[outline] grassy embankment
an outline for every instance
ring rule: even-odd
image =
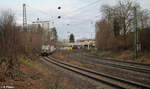
[[[119,60],[125,61],[129,61],[143,63],[150,63],[150,52],[143,52],[142,54],[142,52],[138,54],[138,58],[136,59],[135,60],[135,55],[134,51],[127,50],[125,51],[92,51],[91,54],[95,56],[105,58]]]
[[[32,83],[32,82],[36,81],[35,80],[31,80],[28,82],[31,82],[32,84],[32,87],[31,86],[27,87],[28,88],[30,87],[33,89],[35,88],[36,89],[38,85],[39,87],[37,88],[41,87],[40,89],[66,89],[66,86],[58,82],[57,78],[54,77],[57,75],[58,75],[56,71],[51,69],[51,70],[46,66],[43,64],[39,62],[41,61],[33,60],[35,61],[31,60],[22,58],[18,61],[22,64],[26,66],[23,67],[28,69],[22,71],[27,73],[25,74],[30,74],[34,76],[35,76],[35,79],[37,76],[37,80],[36,78],[37,82],[36,83]]]

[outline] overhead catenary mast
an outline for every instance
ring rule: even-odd
[[[27,29],[27,23],[26,10],[26,4],[23,4],[23,30],[26,31]]]

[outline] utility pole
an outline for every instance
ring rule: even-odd
[[[23,4],[23,30],[27,30],[27,24],[26,11],[26,4]]]
[[[139,35],[137,25],[137,11],[135,6],[134,9],[134,21],[135,35],[135,58],[137,59],[138,58],[139,44]]]

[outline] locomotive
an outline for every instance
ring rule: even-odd
[[[42,45],[41,50],[41,56],[47,56],[53,53],[56,49],[54,45]]]

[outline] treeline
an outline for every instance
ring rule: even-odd
[[[21,41],[19,29],[16,25],[15,19],[14,15],[10,12],[3,12],[2,14],[1,12],[0,21],[0,65],[3,66],[4,64],[5,68],[4,66],[5,69],[1,69],[1,70],[6,71],[8,69],[13,67],[15,63],[16,60],[17,62],[17,57],[21,50],[23,50],[23,45],[19,43],[23,43]]]
[[[18,61],[21,56],[31,56],[36,54],[36,52],[40,51],[41,45],[46,41],[48,44],[50,41],[50,33],[44,32],[45,31],[39,24],[38,28],[37,26],[29,26],[24,29],[16,24],[16,19],[14,14],[10,11],[5,11],[1,13],[0,14],[0,80],[1,82],[2,75],[6,75],[4,74],[9,72],[7,71],[13,70],[20,67],[15,67],[19,65],[19,63]],[[44,35],[47,34],[46,36]],[[12,72],[11,74],[13,74]]]
[[[121,0],[115,6],[111,6],[105,5],[101,7],[102,17],[102,19],[96,22],[96,44],[98,49],[101,50],[121,50],[134,49],[135,45],[135,22],[137,22],[137,26],[139,34],[139,41],[140,47],[142,50],[143,51],[149,49],[150,49],[149,45],[150,43],[149,38],[150,40],[150,27],[149,29],[150,23],[150,13],[147,9],[143,9],[141,8],[139,3],[135,2],[132,0]],[[135,9],[136,7],[136,11],[135,13]],[[138,18],[135,18],[136,17]]]

